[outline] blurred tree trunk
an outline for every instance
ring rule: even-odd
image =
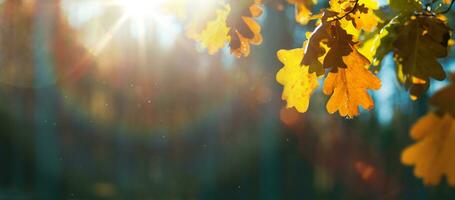
[[[275,76],[272,74],[267,77],[265,82],[270,83],[267,87],[272,91],[271,97],[271,101],[262,106],[259,116],[263,116],[259,124],[260,130],[260,167],[259,179],[260,183],[260,199],[283,199],[283,172],[282,157],[280,157],[282,138],[280,131],[279,109],[280,110],[279,96],[276,92]],[[260,61],[259,66],[264,68],[263,70],[267,72],[275,72],[279,65],[275,56],[267,56],[270,55],[275,55],[279,47],[289,46],[291,36],[287,31],[286,12],[278,12],[273,9],[267,9],[265,22],[263,25],[263,31],[264,41],[260,48],[260,54],[262,57],[256,60]],[[277,30],[284,30],[282,31],[275,31]]]
[[[32,33],[33,65],[35,73],[34,81],[35,91],[35,107],[34,112],[36,172],[35,186],[37,199],[60,199],[59,191],[61,191],[61,168],[57,127],[58,123],[57,109],[58,107],[58,96],[55,81],[53,58],[51,54],[50,45],[53,35],[53,29],[55,31],[58,17],[59,0],[41,0],[36,1]]]

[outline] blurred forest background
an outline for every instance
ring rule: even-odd
[[[281,87],[275,80],[275,75],[281,66],[276,57],[277,50],[300,47],[312,26],[302,27],[294,22],[294,9],[287,6],[282,13],[266,7],[260,20],[264,41],[260,46],[255,46],[248,58],[236,59],[229,55],[229,50],[210,56],[186,37],[181,24],[171,17],[162,15],[143,22],[144,26],[131,19],[122,19],[122,8],[104,8],[89,0],[0,0],[0,199],[368,199],[455,199],[455,190],[444,183],[436,187],[425,187],[420,179],[414,178],[412,168],[400,164],[400,153],[411,141],[408,135],[410,126],[428,110],[426,99],[413,102],[395,80],[391,55],[387,56],[379,76],[383,82],[382,89],[373,94],[377,107],[371,112],[366,112],[356,119],[348,120],[325,113],[325,96],[318,92],[312,98],[309,111],[302,115],[291,109],[285,109],[281,96]],[[451,51],[449,58],[441,61],[447,70],[455,69],[455,52]],[[451,28],[455,28],[455,11],[448,17]],[[435,82],[429,92],[444,86],[447,82]],[[326,7],[327,3],[322,2],[319,7]]]

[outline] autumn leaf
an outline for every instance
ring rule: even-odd
[[[289,3],[294,5],[295,7],[295,20],[299,23],[303,25],[305,25],[310,21],[312,13],[311,11],[312,7],[318,2],[315,0],[287,0]]]
[[[367,66],[370,64],[367,58],[360,54],[357,50],[351,49],[352,51],[349,55],[343,57],[343,62],[347,64],[347,68],[338,69],[338,72],[330,72],[325,81],[323,90],[324,94],[331,96],[326,106],[328,112],[331,113],[338,111],[341,116],[345,116],[352,118],[358,115],[359,111],[358,107],[360,106],[368,110],[372,109],[374,106],[374,102],[368,93],[368,89],[378,90],[381,86],[380,80],[369,71],[367,70]]]
[[[230,39],[229,46],[230,44],[231,53],[237,57],[248,56],[250,52],[250,44],[257,45],[262,42],[261,27],[255,20],[254,18],[259,17],[262,13],[262,9],[260,8],[258,3],[246,4],[242,1],[235,1],[231,3],[232,10],[231,14],[227,17],[227,24],[230,29],[228,33]]]
[[[295,107],[299,112],[306,112],[308,108],[311,95],[315,91],[319,84],[318,83],[316,73],[308,73],[308,66],[301,66],[300,64],[303,57],[303,48],[297,48],[299,49],[286,50],[282,50],[278,51],[277,55],[279,59],[284,65],[279,71],[276,76],[277,81],[284,86],[282,95],[282,99],[287,101],[287,108]]]
[[[415,166],[414,173],[416,177],[423,178],[424,183],[430,185],[438,185],[443,175],[447,175],[448,183],[455,187],[455,157],[452,156],[455,151],[455,107],[453,103],[455,100],[455,74],[452,74],[452,83],[436,92],[431,98],[429,102],[436,110],[427,114],[416,122],[411,129],[411,138],[417,142],[406,149],[402,152],[401,160],[403,164]]]
[[[331,72],[337,72],[339,68],[347,68],[347,63],[345,62],[343,57],[348,56],[353,50],[352,46],[356,43],[353,40],[353,36],[348,34],[345,30],[340,27],[338,22],[334,22],[330,28],[329,32],[331,33],[331,37],[326,44],[329,50],[328,49],[327,53],[324,58],[323,65],[324,68],[332,68]]]
[[[375,71],[376,70],[379,71],[381,62],[388,53],[393,50],[393,44],[398,36],[399,30],[398,30],[402,23],[406,22],[406,18],[402,15],[398,15],[390,20],[386,25],[382,27],[377,34],[369,40],[365,41],[359,51],[364,55],[371,61]]]
[[[237,57],[248,56],[250,52],[250,44],[258,45],[262,42],[261,29],[260,25],[256,22],[254,18],[258,17],[262,14],[262,10],[259,6],[259,1],[248,1],[230,0],[227,4],[220,0],[209,1],[210,5],[205,6],[215,8],[210,10],[197,11],[192,11],[192,15],[188,17],[188,25],[186,29],[187,35],[201,44],[201,46],[208,49],[209,54],[214,54],[224,47],[225,43],[229,43],[231,53]]]
[[[331,21],[321,23],[313,32],[308,40],[308,44],[305,50],[305,55],[301,64],[310,66],[310,72],[321,71],[318,69],[321,65],[320,57],[324,57],[323,58],[322,66],[326,69],[332,68],[331,69],[332,72],[337,72],[339,68],[347,68],[346,64],[343,60],[343,56],[347,56],[351,53],[353,49],[353,45],[357,44],[353,40],[353,36],[349,34],[343,29],[338,21]],[[332,14],[327,12],[324,14]]]
[[[414,172],[415,176],[423,179],[424,183],[428,185],[437,185],[441,180],[442,176],[446,175],[448,182],[451,186],[455,186],[455,157],[453,157],[453,152],[455,152],[455,120],[451,115],[447,114],[440,116],[431,112],[420,119],[411,129],[411,136],[417,143],[406,148],[402,153],[401,160],[404,165],[415,165]]]
[[[209,54],[213,54],[217,52],[220,48],[224,47],[229,38],[226,32],[228,29],[226,22],[227,15],[230,13],[230,6],[221,2],[220,0],[212,0],[207,5],[208,8],[194,8],[194,10],[188,11],[184,17],[187,25],[185,28],[186,34],[189,38],[193,39],[199,43],[203,47],[208,49]],[[180,4],[186,3],[182,6],[189,4],[188,0],[178,0],[177,2],[182,3]],[[181,10],[178,6],[179,10]],[[180,12],[176,14],[180,14]]]
[[[208,49],[208,53],[212,55],[216,53],[225,46],[225,44],[229,39],[228,35],[229,29],[227,26],[226,21],[228,15],[230,11],[230,7],[231,6],[227,5],[222,8],[216,11],[216,19],[208,22],[206,28],[199,33],[194,33],[190,35],[191,38],[201,43],[203,47]]]
[[[326,68],[332,68],[333,71],[337,71],[338,67],[345,68],[347,67],[342,61],[341,57],[349,54],[351,48],[348,48],[354,43],[352,40],[352,36],[348,34],[345,30],[341,28],[341,24],[337,21],[329,21],[330,18],[336,16],[337,13],[329,11],[325,11],[322,18],[322,22],[311,34],[308,40],[304,53],[305,55],[301,63],[304,65],[310,66],[310,71],[320,71],[318,68],[323,65],[325,69]],[[329,58],[324,58],[323,63],[321,63],[320,58],[324,56],[327,57],[326,55],[327,53]],[[334,47],[334,50],[329,50]]]
[[[312,16],[312,11],[313,7],[317,4],[317,0],[262,0],[258,1],[270,7],[275,8],[275,10],[279,11],[283,11],[286,5],[286,4],[290,4],[294,6],[295,12],[295,21],[302,25],[307,25],[310,20],[314,19]]]
[[[364,31],[370,32],[377,27],[379,21],[380,21],[379,17],[373,12],[379,8],[378,2],[374,0],[359,0],[357,4],[358,4],[354,9],[354,11],[350,14],[346,16],[346,20],[347,20],[351,21],[356,28],[360,30],[361,29],[366,30]]]
[[[362,23],[356,23],[356,19],[368,17],[366,16],[359,16],[369,12],[369,9],[365,5],[373,6],[370,1],[362,1],[362,5],[357,2],[353,5],[352,1],[337,0],[333,1],[330,1],[331,9],[324,11],[319,25],[310,36],[308,44],[305,50],[305,56],[301,64],[310,66],[310,72],[319,71],[321,65],[325,68],[331,68],[331,72],[335,72],[340,68],[345,68],[347,67],[343,60],[343,56],[349,55],[356,44],[357,44],[356,39],[359,33],[357,29],[354,25],[358,26],[358,29],[367,28],[366,26],[360,25]],[[324,57],[321,64],[320,57]],[[369,20],[373,21],[376,19],[372,18]]]
[[[429,103],[436,108],[438,113],[446,113],[450,114],[454,119],[455,117],[455,102],[454,104],[455,98],[455,74],[452,74],[451,79],[452,83],[449,85],[439,90],[430,98]]]
[[[433,78],[437,80],[441,80],[445,79],[445,74],[441,64],[435,59],[439,58],[446,57],[448,53],[448,41],[450,37],[450,30],[442,20],[432,16],[412,16],[405,24],[402,28],[400,33],[393,45],[394,47],[394,57],[397,64],[398,78],[401,83],[408,89],[413,99],[417,98],[426,91],[429,86],[429,79]]]
[[[391,9],[397,13],[404,14],[412,13],[417,11],[421,11],[423,6],[422,7],[422,2],[419,0],[390,0],[389,4]]]
[[[324,84],[323,92],[327,95],[331,95],[326,107],[328,112],[331,113],[338,111],[341,116],[345,116],[352,118],[359,114],[359,106],[368,110],[374,108],[374,102],[368,93],[368,89],[376,90],[380,88],[381,84],[380,80],[367,70],[370,63],[368,59],[357,51],[357,42],[354,41],[354,36],[348,33],[342,26],[337,12],[326,10],[323,15],[321,23],[313,32],[309,38],[301,64],[309,66],[309,72],[317,72],[321,66],[325,69],[330,69],[330,73],[328,74]],[[349,7],[340,10],[349,10]],[[340,8],[344,6],[340,4]]]
[[[373,29],[377,27],[378,23],[380,20],[378,16],[373,12],[379,8],[378,2],[374,0],[360,0],[356,1],[348,0],[330,0],[330,9],[334,12],[338,13],[345,17],[340,20],[346,20],[351,22],[354,26],[358,30],[362,29],[368,32],[372,31]]]
[[[312,33],[308,40],[308,42],[305,48],[304,55],[305,53],[304,59],[303,57],[301,65],[302,64],[310,67],[310,71],[321,71],[317,69],[321,67],[322,67],[322,62],[318,59],[326,54],[326,47],[325,49],[326,44],[331,38],[330,32],[329,32],[331,24],[329,23],[321,23]]]

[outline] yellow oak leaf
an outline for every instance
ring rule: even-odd
[[[294,4],[295,8],[295,20],[299,23],[303,25],[306,25],[311,19],[311,14],[312,16],[311,10],[313,6],[318,2],[314,0],[287,0],[289,4]]]
[[[330,72],[325,80],[323,90],[324,94],[331,96],[326,106],[328,112],[331,113],[338,111],[341,116],[352,118],[359,114],[359,105],[365,109],[369,110],[374,107],[374,103],[371,97],[368,93],[368,89],[377,90],[381,87],[381,81],[369,71],[367,69],[370,63],[367,58],[366,58],[355,49],[351,49],[352,51],[350,54],[342,58],[347,67],[345,68],[339,68],[337,72]]]
[[[209,54],[214,54],[228,42],[231,50],[231,53],[237,57],[248,56],[250,52],[250,44],[257,45],[262,42],[261,25],[253,19],[259,17],[262,13],[262,9],[260,6],[261,1],[257,0],[241,1],[229,1],[227,5],[223,0],[212,0],[207,2],[209,5],[204,6],[191,12],[185,21],[187,21],[186,33],[190,39],[191,38],[199,42],[204,47],[208,49]],[[189,1],[187,0],[178,0],[181,1]],[[215,9],[207,9],[206,7],[211,8]]]
[[[295,107],[298,112],[306,112],[308,108],[311,95],[315,91],[319,84],[318,83],[316,73],[308,73],[309,67],[307,66],[303,66],[300,64],[303,57],[303,48],[296,48],[298,49],[286,50],[279,50],[277,54],[278,58],[285,65],[279,71],[276,76],[277,81],[285,87],[282,94],[282,99],[287,101],[287,108]]]
[[[208,28],[208,23],[216,21],[220,16],[220,12],[226,12],[226,10],[230,10],[229,5],[221,3],[217,0],[215,0],[208,2],[206,6],[214,9],[202,8],[196,8],[184,16],[185,19],[183,21],[187,24],[185,28],[186,34],[189,38],[199,41],[201,36],[200,36],[202,32]],[[186,2],[187,5],[190,2]],[[178,0],[181,1],[183,0]],[[184,1],[189,1],[185,0]]]
[[[451,84],[439,90],[430,98],[429,103],[438,110],[437,111],[437,112],[441,112],[448,113],[453,117],[455,117],[455,102],[454,104],[455,98],[455,73],[451,75]]]
[[[355,1],[345,0],[330,0],[329,2],[330,6],[330,10],[331,10],[338,13],[343,13],[348,12],[353,9],[354,5],[355,5]]]
[[[412,128],[410,134],[412,138],[416,143],[406,148],[402,153],[401,159],[402,163],[406,165],[415,166],[414,171],[415,176],[423,179],[423,182],[428,185],[436,185],[440,183],[442,177],[446,174],[448,182],[451,186],[455,186],[455,158],[452,153],[455,152],[455,120],[450,114],[443,114],[441,117],[434,113],[430,112],[415,123]]]
[[[230,29],[228,33],[230,40],[229,44],[231,49],[231,53],[237,57],[248,56],[250,52],[250,44],[258,45],[262,42],[261,27],[254,19],[262,14],[262,9],[260,8],[258,3],[254,3],[247,7],[241,5],[241,2],[239,2],[240,5],[231,5],[232,9],[233,9],[227,19],[227,24]]]
[[[368,32],[370,32],[374,30],[377,26],[380,19],[374,12],[375,9],[376,11],[379,7],[378,1],[374,0],[359,0],[358,4],[359,4],[357,10],[353,15],[354,20],[354,24],[357,29],[362,29]]]
[[[343,25],[342,27],[348,30],[344,22],[342,21],[351,21],[355,28],[359,30],[363,29],[368,32],[373,31],[377,26],[380,19],[374,12],[374,10],[378,10],[379,6],[378,2],[374,0],[360,0],[356,1],[348,0],[330,0],[330,9],[334,12],[339,13],[339,17],[345,15],[345,17],[340,20]],[[350,33],[350,34],[357,35],[357,34]]]
[[[200,33],[195,33],[191,35],[191,38],[195,40],[200,42],[202,46],[208,49],[208,53],[212,55],[216,53],[225,46],[225,44],[229,39],[228,33],[230,29],[227,27],[226,20],[228,15],[230,11],[230,6],[226,5],[225,7],[216,11],[216,19],[212,20],[213,21],[208,22],[206,28]]]

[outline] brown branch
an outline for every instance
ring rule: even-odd
[[[348,15],[352,13],[357,9],[359,0],[356,0],[354,5],[352,9],[351,10],[347,12],[343,15],[340,17],[341,16],[336,16],[336,20],[340,20],[347,16]],[[452,1],[453,3],[453,0]]]
[[[451,9],[455,2],[455,0],[452,0],[451,3],[447,9],[441,12],[437,13],[438,14],[444,14],[448,13]]]

